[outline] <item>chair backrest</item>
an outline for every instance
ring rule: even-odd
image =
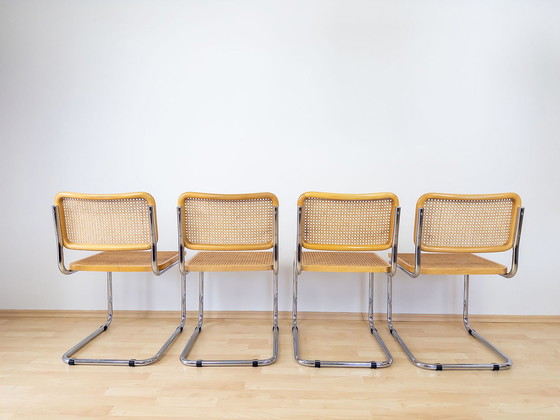
[[[272,248],[275,244],[275,209],[278,205],[278,199],[273,193],[234,194],[214,194],[187,192],[179,197],[178,203],[181,213],[182,224],[180,228],[183,244],[186,248],[198,250],[263,250]]]
[[[415,226],[415,233],[418,228],[418,208],[424,209],[420,250],[430,252],[499,252],[511,249],[514,243],[519,209],[521,205],[521,199],[517,194],[513,193],[482,195],[469,195],[428,193],[423,195],[417,202],[417,212]]]
[[[393,245],[395,224],[395,212],[399,204],[397,196],[391,193],[355,194],[344,194],[313,192],[306,192],[299,197],[298,204],[301,208],[300,243],[305,248],[318,250],[359,251],[371,251],[388,249]]]
[[[56,195],[54,204],[58,207],[59,222],[61,238],[63,246],[69,249],[101,251],[122,250],[146,250],[151,248],[150,206],[153,208],[153,221],[157,239],[157,226],[155,226],[155,201],[151,195],[144,192],[117,194],[88,194],[61,192]]]

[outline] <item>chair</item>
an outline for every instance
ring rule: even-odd
[[[439,194],[431,193],[421,196],[417,203],[415,225],[415,253],[398,254],[398,267],[414,279],[421,274],[446,275],[464,275],[463,322],[467,332],[503,359],[503,363],[428,363],[420,361],[416,358],[397,332],[392,323],[392,281],[388,284],[388,325],[391,333],[403,348],[412,363],[421,368],[435,370],[492,370],[509,369],[512,365],[511,359],[485,339],[470,326],[468,316],[469,276],[496,274],[510,279],[516,274],[518,266],[519,246],[524,210],[521,206],[521,199],[517,194],[511,193],[483,195]],[[481,257],[473,253],[502,252],[512,249],[512,262],[510,270],[505,266]]]
[[[179,196],[177,209],[178,221],[180,272],[184,282],[188,272],[199,272],[199,295],[198,322],[180,357],[181,362],[186,365],[199,367],[212,366],[263,366],[272,364],[277,360],[278,352],[278,198],[270,193],[240,194],[211,194],[188,192]],[[187,359],[188,355],[202,329],[203,322],[204,272],[236,272],[238,271],[271,271],[273,283],[273,355],[267,359],[225,360]],[[186,262],[186,249],[199,251]]]
[[[53,208],[53,212],[58,250],[58,265],[61,272],[67,275],[80,271],[99,271],[107,273],[107,298],[108,310],[106,322],[92,333],[65,353],[62,358],[64,362],[70,365],[111,365],[144,366],[159,361],[178,335],[182,332],[186,316],[185,305],[185,284],[181,283],[181,320],[178,327],[155,355],[146,359],[89,359],[72,357],[77,352],[102,333],[107,330],[113,318],[112,272],[146,272],[151,271],[158,276],[167,271],[178,262],[177,252],[157,252],[157,230],[155,208],[155,202],[152,196],[144,192],[102,195],[61,192],[56,195]],[[64,258],[64,248],[72,250],[101,251],[101,252],[71,263],[66,269]]]
[[[298,202],[297,235],[297,249],[294,263],[293,282],[293,302],[292,325],[294,356],[298,363],[311,367],[344,367],[383,368],[392,365],[392,356],[374,326],[373,313],[373,301],[374,273],[385,273],[389,280],[396,272],[396,261],[400,210],[397,197],[391,193],[361,194],[341,194],[314,192],[307,192],[300,196]],[[302,358],[299,353],[299,331],[297,322],[298,312],[298,278],[302,271],[369,273],[369,296],[368,315],[370,332],[374,336],[387,358],[383,361],[342,361],[310,360]],[[379,251],[392,248],[392,258],[389,262],[372,251]],[[304,248],[312,251],[303,251]]]

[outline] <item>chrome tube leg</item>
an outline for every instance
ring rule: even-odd
[[[305,360],[302,360],[299,355],[299,339],[298,334],[297,315],[298,293],[298,272],[296,263],[294,261],[293,270],[293,289],[292,312],[292,327],[293,343],[293,347],[294,357],[297,362],[306,365]]]
[[[368,284],[368,318],[371,331],[372,329],[372,334],[375,328],[374,325],[373,314],[373,310],[374,288],[374,275],[373,273],[369,273]]]
[[[107,272],[107,286],[106,284],[107,290],[107,296],[108,314],[106,326],[108,327],[110,324],[112,320],[113,316],[113,299],[112,278],[112,272]]]
[[[198,320],[197,326],[200,330],[202,327],[203,321],[204,299],[204,272],[200,272],[199,275],[199,299]]]
[[[78,359],[72,358],[73,355],[102,333],[107,330],[112,321],[113,315],[113,306],[112,283],[112,272],[107,272],[106,288],[107,292],[107,318],[105,323],[65,353],[62,357],[63,362],[70,365],[85,364],[93,364],[88,362],[88,360],[92,360],[94,362],[98,362],[98,359]]]
[[[196,340],[202,329],[203,321],[204,290],[204,272],[200,271],[199,274],[199,286],[198,309],[198,320],[197,325],[194,329],[192,334],[187,343],[180,356],[180,359],[182,363],[188,366],[193,366],[202,367],[202,360],[192,360],[186,359],[193,346]]]
[[[180,277],[181,299],[181,318],[180,323],[172,334],[157,353],[152,357],[147,359],[139,360],[131,360],[129,365],[134,366],[139,366],[148,365],[153,363],[157,361],[166,353],[168,349],[175,340],[180,333],[182,333],[186,319],[186,275],[181,274]]]
[[[375,327],[374,322],[373,304],[374,300],[374,273],[369,273],[369,293],[368,312],[368,316],[370,328],[370,331],[373,335],[386,356],[386,360],[379,362],[370,361],[373,367],[375,363],[375,368],[387,367],[391,365],[393,361],[392,355],[390,353],[387,347]],[[389,272],[386,276],[390,277]]]
[[[253,366],[259,366],[269,365],[273,363],[277,360],[278,356],[278,343],[279,337],[278,314],[278,273],[273,271],[273,354],[270,358],[263,360],[258,360],[256,365],[253,362]]]
[[[297,323],[297,289],[298,273],[294,264],[293,305],[292,322],[294,357],[299,364],[310,367],[340,367],[363,368],[371,368],[371,369],[388,367],[392,364],[393,360],[389,351],[375,327],[373,318],[374,284],[374,277],[373,273],[369,273],[368,306],[368,320],[371,333],[377,341],[386,356],[386,360],[382,361],[370,361],[366,362],[356,361],[347,361],[311,360],[302,358],[299,354],[299,333]]]
[[[464,286],[463,309],[463,323],[468,333],[483,344],[492,351],[498,355],[504,360],[503,363],[494,363],[483,365],[485,368],[493,370],[508,369],[513,365],[512,360],[500,350],[488,341],[470,326],[469,321],[469,314],[468,310],[469,304],[469,275],[464,275]]]
[[[186,359],[189,353],[194,345],[196,340],[202,329],[203,321],[204,287],[204,273],[200,271],[199,278],[199,300],[198,323],[184,349],[180,356],[181,362],[187,366],[201,367],[212,366],[251,366],[255,367],[268,365],[273,363],[277,360],[278,354],[278,338],[279,334],[278,321],[278,277],[277,272],[273,271],[273,354],[270,358],[266,359],[238,360],[220,360]]]
[[[278,319],[279,317],[278,312],[279,314],[278,305],[278,274],[274,272],[273,277],[273,328],[278,329]]]
[[[392,323],[392,280],[388,278],[388,288],[387,314],[389,330],[394,337],[399,343],[412,363],[421,368],[438,371],[443,370],[494,370],[509,369],[512,365],[512,360],[490,343],[474,330],[470,327],[468,317],[469,289],[469,275],[464,275],[463,319],[463,323],[469,334],[484,344],[495,353],[504,359],[504,363],[458,363],[454,364],[442,363],[429,363],[418,361],[397,332]]]
[[[465,327],[470,334],[472,330],[469,325],[468,314],[469,292],[469,275],[464,275],[464,283],[463,304],[463,322]]]
[[[416,359],[406,344],[401,338],[394,326],[392,320],[392,305],[393,301],[392,294],[392,276],[387,275],[387,320],[389,331],[401,346],[411,361],[419,367],[425,368],[424,364]]]
[[[64,354],[62,358],[64,362],[70,365],[101,365],[124,366],[142,366],[151,364],[161,359],[178,335],[182,332],[186,317],[186,293],[183,278],[181,282],[181,320],[179,325],[168,339],[156,354],[150,358],[138,360],[134,359],[84,359],[72,358],[73,355],[99,335],[107,330],[113,318],[113,301],[112,278],[112,272],[107,272],[107,302],[108,308],[107,319],[105,323],[91,334]]]
[[[387,321],[390,333],[393,334],[392,313],[392,276],[387,276],[386,282],[387,284]]]

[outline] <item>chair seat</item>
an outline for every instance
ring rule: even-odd
[[[390,271],[390,264],[378,255],[372,252],[302,252],[302,271],[309,271],[332,272],[361,272],[376,273],[383,272],[385,273]]]
[[[469,275],[486,274],[505,274],[507,271],[507,267],[501,264],[486,259],[474,254],[452,254],[430,253],[422,253],[421,258],[421,274],[447,274],[451,275],[455,274],[460,275],[471,274]],[[398,264],[409,271],[414,271],[414,266],[415,254],[411,253],[407,254],[398,254]]]
[[[152,271],[151,258],[151,251],[105,251],[77,261],[70,263],[69,269],[77,271],[92,271],[115,272],[147,272]],[[174,264],[178,261],[178,252],[174,251],[157,251],[157,264],[159,269],[162,270]]]
[[[249,252],[227,251],[203,251],[196,254],[186,262],[186,271],[203,271],[207,272],[214,271],[218,272],[227,271],[264,271],[273,270],[273,252]]]

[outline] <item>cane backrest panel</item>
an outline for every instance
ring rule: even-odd
[[[70,249],[111,251],[118,250],[146,250],[151,248],[151,233],[149,211],[151,205],[154,209],[154,224],[155,222],[155,201],[150,194],[141,192],[137,193],[99,195],[95,194],[59,193],[55,199],[55,204],[58,208],[63,246]]]
[[[274,244],[274,208],[278,206],[277,197],[270,193],[242,194],[220,194],[184,193],[179,199],[179,206],[183,215],[182,224],[183,245],[189,249],[210,250],[263,250],[271,248]]]
[[[424,194],[417,203],[417,208],[424,208],[424,213],[421,242],[420,247],[422,251],[449,252],[498,252],[508,250],[513,246],[518,210],[521,206],[521,199],[517,194],[511,193],[487,195],[468,195],[434,194]]]
[[[395,210],[398,205],[398,198],[393,193],[359,194],[341,194],[310,192],[304,194],[299,198],[298,205],[302,207],[301,242],[303,247],[307,249],[348,251],[353,250],[382,250],[390,248],[393,242],[394,218]]]

